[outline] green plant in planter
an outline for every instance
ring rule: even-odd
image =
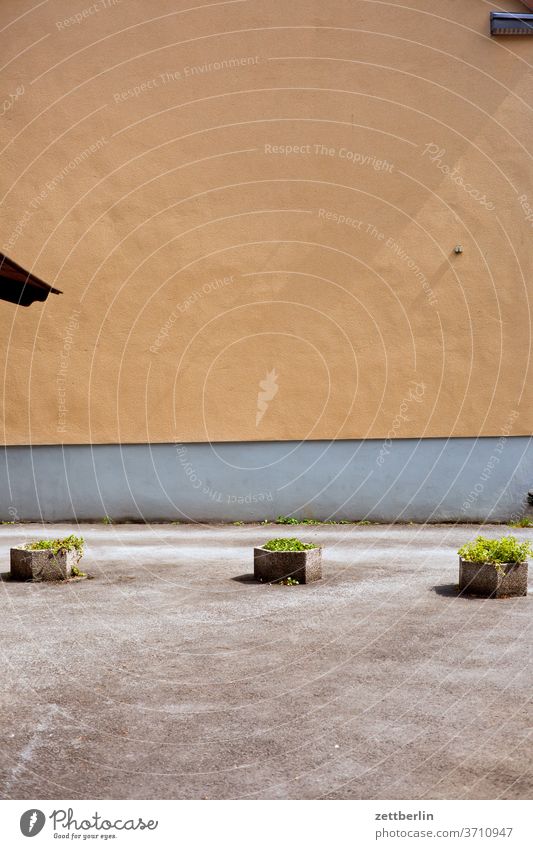
[[[264,544],[263,548],[269,551],[280,551],[284,552],[289,551],[303,551],[317,548],[318,546],[311,544],[306,544],[295,538],[276,538],[278,539],[273,539]]]
[[[533,555],[533,548],[528,541],[520,542],[515,536],[504,537],[493,539],[478,536],[475,541],[471,541],[460,548],[458,553],[464,560],[474,563],[494,565],[498,572],[502,572],[502,564],[515,563],[522,563],[527,560],[529,556]]]
[[[62,539],[41,540],[28,544],[24,547],[28,550],[50,550],[55,556],[61,551],[70,551],[75,550],[81,558],[83,553],[84,541],[83,537],[79,537],[71,535]]]
[[[475,541],[467,543],[459,549],[458,554],[465,560],[476,563],[519,563],[524,561],[533,554],[533,549],[529,541],[521,542],[514,536],[504,537],[493,539],[478,536]]]

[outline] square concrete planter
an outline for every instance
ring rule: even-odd
[[[320,580],[322,576],[321,563],[321,547],[299,551],[271,551],[261,547],[254,547],[254,576],[256,580],[266,583],[275,583],[288,578],[292,578],[301,584],[305,584]]]
[[[459,557],[459,589],[469,594],[493,598],[526,596],[528,589],[528,562],[499,564],[485,563],[481,564],[468,561]]]
[[[45,581],[57,581],[66,580],[72,576],[72,568],[78,564],[80,556],[76,550],[61,551],[56,554],[49,550],[29,550],[22,546],[11,548],[10,555],[10,572],[12,580],[41,582]]]

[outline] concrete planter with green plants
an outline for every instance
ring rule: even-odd
[[[78,569],[78,564],[83,554],[84,539],[72,535],[63,539],[43,540],[11,548],[10,554],[11,580],[40,582],[45,581],[62,581],[74,578],[82,578],[87,576]]]
[[[288,585],[305,584],[319,580],[322,576],[321,565],[321,548],[313,544],[306,544],[295,538],[280,538],[271,540],[264,545],[254,548],[254,576],[256,580],[266,583],[275,583]]]
[[[461,592],[482,597],[503,598],[527,596],[528,586],[528,565],[527,558],[533,554],[533,550],[529,542],[520,542],[514,537],[504,537],[497,539],[490,539],[478,536],[475,541],[466,544],[459,551],[459,588]]]

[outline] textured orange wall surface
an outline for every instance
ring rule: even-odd
[[[1,76],[1,250],[65,293],[25,309],[0,301],[5,444],[507,435],[532,433],[530,285],[533,274],[532,95],[533,39],[489,38],[489,5],[481,0],[412,0],[409,4],[371,0],[233,0],[206,4],[189,0],[100,0],[96,2],[1,0],[0,15],[4,49]],[[507,10],[524,11],[522,4],[508,0]]]

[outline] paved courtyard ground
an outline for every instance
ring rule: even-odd
[[[157,525],[80,526],[88,546],[82,565],[93,579],[60,585],[0,583],[0,637],[2,654],[0,787],[2,798],[473,798],[531,798],[531,599],[487,600],[457,597],[457,547],[480,531],[470,526],[332,526],[320,527]],[[251,581],[253,544],[281,534],[324,544],[324,579],[315,585],[292,587],[258,585]],[[73,532],[72,526],[1,526],[0,532],[1,571],[8,572],[11,544]],[[533,532],[496,526],[483,531],[533,539]]]

